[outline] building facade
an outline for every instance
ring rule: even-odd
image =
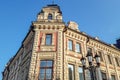
[[[36,21],[32,23],[29,31],[22,43],[22,44],[15,56],[9,60],[2,74],[3,74],[3,80],[83,80],[83,71],[82,64],[80,60],[83,57],[81,56],[86,57],[88,51],[92,52],[93,58],[96,53],[100,55],[101,61],[100,68],[102,75],[102,79],[105,80],[120,80],[120,49],[119,49],[113,45],[110,45],[104,42],[100,41],[97,37],[95,38],[90,36],[85,33],[80,31],[78,28],[78,24],[72,21],[68,22],[68,24],[64,23],[62,17],[62,13],[59,6],[54,4],[52,5],[48,5],[42,8],[42,9],[38,15]],[[86,80],[90,80],[89,74],[88,70],[85,74]]]

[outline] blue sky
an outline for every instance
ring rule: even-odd
[[[63,18],[64,22],[73,21],[77,22],[79,25],[80,32],[81,31],[83,31],[90,35],[94,37],[98,36],[102,41],[112,44],[113,43],[115,43],[115,40],[120,37],[120,0],[55,0],[55,4],[56,2],[61,8],[63,14]],[[2,72],[4,68],[5,65],[12,56],[16,53],[20,46],[22,41],[27,33],[31,24],[31,22],[36,20],[36,17],[39,12],[43,6],[45,6],[48,4],[52,3],[52,0],[0,0],[0,36],[1,34],[0,41],[0,72]],[[0,80],[2,79],[1,73],[0,75]]]

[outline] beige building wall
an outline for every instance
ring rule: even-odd
[[[74,66],[74,73],[75,75],[73,80],[80,80],[79,77],[78,68],[83,66],[80,60],[82,56],[85,57],[86,57],[87,53],[87,49],[90,48],[92,49],[93,56],[97,53],[102,56],[101,57],[102,61],[101,62],[100,68],[102,72],[102,73],[106,73],[107,79],[108,80],[112,79],[111,78],[111,75],[115,75],[116,80],[120,80],[120,62],[119,64],[120,58],[120,50],[115,47],[115,46],[107,44],[101,41],[97,38],[92,37],[82,32],[78,29],[78,24],[72,21],[70,21],[67,25],[63,22],[62,17],[62,13],[60,10],[59,6],[55,5],[49,5],[45,7],[43,7],[43,8],[39,14],[38,13],[37,21],[33,22],[31,28],[29,32],[25,38],[22,43],[22,45],[16,54],[8,63],[3,73],[3,80],[39,80],[40,68],[40,61],[43,60],[52,60],[53,62],[53,69],[52,80],[69,80],[69,78],[68,73],[69,75],[68,66],[69,64]],[[46,34],[52,34],[52,41],[50,46],[46,45]],[[73,50],[69,50],[69,46],[68,44],[69,40],[71,40],[73,44],[72,49],[73,47]],[[76,44],[79,43],[80,45],[80,53],[76,52]],[[51,15],[50,18],[48,18],[50,14]],[[118,60],[118,64],[117,62],[116,60]],[[96,65],[95,60],[94,63]],[[88,63],[87,61],[87,65],[88,67]],[[86,73],[86,77],[88,76]],[[98,53],[101,52],[101,54]],[[111,59],[111,64],[110,62]],[[109,58],[108,56],[109,54]]]

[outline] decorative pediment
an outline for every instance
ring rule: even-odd
[[[79,31],[78,26],[79,25],[75,22],[72,21],[68,22],[68,27],[74,30]]]

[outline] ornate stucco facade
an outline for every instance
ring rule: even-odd
[[[101,41],[97,38],[92,37],[83,32],[81,32],[78,28],[78,24],[72,21],[68,22],[67,26],[63,21],[62,17],[62,13],[59,6],[57,5],[49,5],[47,6],[42,8],[41,12],[38,14],[37,21],[33,22],[27,35],[23,41],[21,46],[15,56],[12,58],[10,60],[7,64],[3,72],[3,80],[81,80],[80,75],[78,69],[82,68],[82,64],[80,60],[82,56],[86,56],[88,48],[90,48],[94,56],[96,52],[100,55],[101,59],[101,63],[100,68],[102,73],[104,74],[103,77],[106,77],[102,80],[113,80],[113,77],[115,77],[115,80],[120,80],[120,49],[119,49],[113,45],[110,45],[106,43]],[[50,67],[41,67],[42,65],[42,61],[46,62],[45,64],[49,63],[46,61],[52,61],[52,66]],[[72,74],[73,77],[70,79],[69,71],[68,67],[72,68],[74,69]],[[48,74],[51,78],[49,79],[45,78],[47,74],[47,69],[45,68],[49,68],[51,70]],[[40,71],[43,69],[45,70],[44,77],[44,79],[41,79],[42,72]],[[47,39],[51,41],[47,42]],[[79,47],[75,46],[79,44]],[[88,76],[87,73],[86,76]]]

